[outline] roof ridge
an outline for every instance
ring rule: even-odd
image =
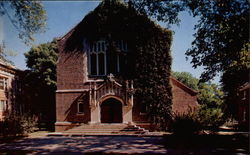
[[[199,92],[189,87],[175,78],[172,76],[170,76],[170,79],[181,85],[185,88],[187,89],[192,93],[196,94]]]

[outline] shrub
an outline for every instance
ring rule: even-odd
[[[225,120],[223,116],[224,115],[221,108],[214,108],[216,107],[210,108],[205,105],[202,105],[199,109],[198,116],[199,114],[199,120],[202,125],[202,128],[205,129],[215,130],[225,122]]]
[[[0,136],[4,137],[21,136],[22,136],[34,131],[37,125],[35,117],[27,115],[15,115],[13,114],[6,117],[5,117],[3,121],[0,121]]]
[[[171,128],[172,128],[173,133],[177,135],[191,135],[196,133],[201,130],[201,125],[199,121],[198,113],[195,111],[190,111],[186,113],[180,113],[174,114]]]

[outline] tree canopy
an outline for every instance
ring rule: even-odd
[[[248,82],[250,82],[250,53],[248,49],[249,49],[250,44],[249,43],[240,51],[239,55],[240,59],[238,61],[234,61],[229,65],[227,70],[223,73],[221,80],[224,92],[225,92],[226,98],[225,98],[228,108],[228,115],[233,117],[237,119],[236,111],[236,107],[238,100],[238,94],[239,88],[243,85]]]
[[[48,43],[41,44],[37,46],[33,46],[27,53],[25,53],[26,60],[26,64],[32,74],[36,74],[36,79],[39,79],[41,84],[44,85],[51,86],[55,88],[56,88],[56,71],[57,53],[57,49],[56,40],[53,41]]]
[[[197,31],[194,35],[195,39],[192,43],[192,47],[185,53],[192,58],[191,64],[192,63],[194,67],[201,66],[205,66],[205,71],[202,75],[202,79],[206,81],[213,78],[217,74],[215,73],[226,71],[232,62],[236,61],[236,62],[240,61],[240,55],[239,53],[244,46],[249,42],[249,2],[246,0],[222,1],[215,1],[205,0],[203,1],[197,0],[187,3],[188,8],[190,9],[194,16],[199,16],[200,18],[197,25],[194,26]]]
[[[19,38],[21,39],[27,44],[32,43],[30,42],[34,40],[33,35],[36,33],[43,32],[45,27],[46,21],[46,13],[42,6],[41,2],[34,0],[36,1],[0,1],[0,16],[7,15],[7,16],[10,20],[15,28],[17,29],[19,34]]]
[[[240,57],[239,53],[249,41],[249,9],[250,3],[246,0],[235,0],[231,1],[227,0],[218,0],[214,1],[208,0],[182,0],[178,1],[172,0],[168,1],[134,0],[128,0],[127,2],[132,4],[132,6],[142,13],[155,19],[166,23],[167,24],[174,24],[179,22],[178,15],[180,11],[188,11],[195,17],[200,18],[194,28],[197,31],[194,35],[195,39],[192,43],[192,47],[186,51],[186,55],[191,58],[191,62],[195,68],[203,65],[205,70],[201,76],[203,81],[207,81],[211,79],[219,72],[226,71],[232,62],[239,61]]]
[[[28,70],[25,71],[25,77],[23,82],[24,84],[24,91],[28,94],[23,97],[26,105],[32,114],[39,116],[39,121],[42,122],[51,123],[50,125],[54,126],[53,123],[55,120],[55,101],[56,79],[56,73],[57,51],[57,44],[55,39],[54,41],[47,43],[41,44],[37,46],[34,46],[25,54]]]
[[[133,6],[137,11],[159,21],[165,22],[167,25],[168,26],[171,24],[179,24],[180,21],[178,17],[179,12],[184,10],[184,2],[182,1],[171,0],[165,1],[161,1],[143,0],[125,0],[128,4]]]
[[[5,63],[8,64],[14,65],[13,64],[13,62],[7,59],[6,57],[7,55],[6,54],[5,45],[3,41],[0,45],[0,60]]]
[[[192,76],[192,74],[188,72],[172,72],[172,76],[174,77],[181,82],[186,85],[190,88],[194,89],[194,90],[198,91],[198,87],[199,79],[196,78]]]

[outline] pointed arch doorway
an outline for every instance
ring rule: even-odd
[[[101,106],[101,123],[122,123],[122,103],[118,100],[113,98],[109,98],[107,99],[102,102],[100,108]]]

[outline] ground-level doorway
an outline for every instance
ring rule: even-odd
[[[101,123],[122,123],[122,103],[119,101],[113,98],[111,98],[104,100],[101,104]]]

